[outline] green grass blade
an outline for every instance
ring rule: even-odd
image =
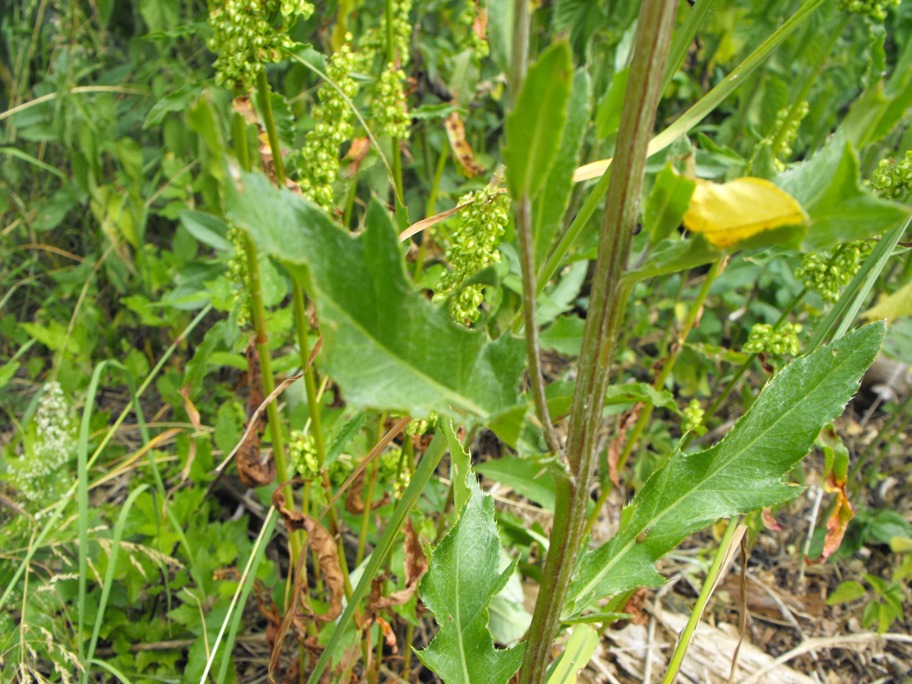
[[[110,664],[97,660],[92,660],[91,664],[95,665],[109,672],[121,682],[124,684],[133,684],[131,680],[119,670]]]
[[[104,614],[109,597],[117,562],[124,529],[129,513],[137,498],[148,488],[147,484],[142,484],[131,492],[122,508],[114,529],[110,558],[106,572],[97,614],[86,657],[86,667],[83,675],[86,679],[90,673],[90,669],[93,662],[95,649],[103,622]]]
[[[206,681],[215,659],[222,640],[227,630],[227,638],[225,638],[225,655],[222,660],[216,679],[217,684],[221,684],[225,681],[228,666],[231,661],[230,655],[243,615],[243,610],[254,584],[257,571],[262,560],[268,543],[272,536],[278,517],[276,509],[272,506],[256,539],[251,553],[229,607],[228,613],[223,621],[210,653],[201,681]]]
[[[88,669],[85,658],[85,648],[83,638],[85,619],[85,607],[87,587],[88,525],[88,445],[90,424],[96,396],[103,372],[109,366],[125,369],[120,363],[107,359],[96,366],[91,379],[81,422],[77,444],[77,482],[78,536],[79,543],[78,554],[78,604],[77,637],[79,662],[84,666],[80,679],[86,683]],[[63,505],[57,509],[62,514]]]
[[[675,35],[670,49],[668,61],[661,88],[663,93],[667,88],[686,57],[689,48],[706,16],[713,7],[715,0],[700,0],[692,8],[684,25]]]
[[[407,487],[386,525],[385,529],[366,566],[358,584],[354,589],[343,614],[339,617],[331,637],[308,680],[308,684],[315,684],[319,681],[356,610],[370,588],[373,579],[385,561],[405,521],[406,516],[433,475],[445,451],[447,441],[442,431],[436,433]]]

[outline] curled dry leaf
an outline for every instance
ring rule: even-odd
[[[369,137],[363,136],[353,140],[349,149],[344,158],[349,163],[347,171],[350,177],[354,177],[357,173],[363,161],[366,157],[370,150],[371,145]]]
[[[773,515],[769,507],[762,508],[761,516],[764,527],[768,530],[773,531],[780,531],[783,529],[776,519]]]
[[[363,514],[365,510],[365,504],[362,497],[365,475],[364,471],[361,471],[352,483],[350,488],[346,496],[346,510],[353,515]],[[375,510],[389,502],[390,496],[388,492],[384,492],[384,495],[378,500],[371,502],[370,509]]]
[[[185,410],[192,425],[197,432],[202,432],[202,426],[199,412],[189,397],[191,389],[189,385],[185,385],[184,387],[180,388],[179,393],[183,399]],[[189,443],[188,454],[186,464],[182,470],[180,479],[178,483],[169,493],[169,498],[172,493],[186,481],[189,476],[196,454],[196,441],[191,436]]]
[[[272,503],[283,518],[290,531],[305,530],[315,561],[319,565],[324,584],[329,594],[328,600],[329,608],[327,612],[316,615],[310,608],[306,593],[307,587],[302,586],[300,591],[296,591],[295,595],[306,608],[307,614],[296,614],[295,623],[305,634],[307,619],[322,623],[329,622],[336,619],[342,611],[342,599],[344,595],[344,578],[335,541],[327,529],[316,520],[302,512],[288,509],[284,503],[284,485],[276,488],[273,494]],[[300,577],[304,574],[299,572],[296,576]]]
[[[232,111],[241,115],[246,123],[250,125],[260,126],[259,119],[251,101],[250,97],[245,95],[234,98],[232,105]]]
[[[394,592],[385,597],[381,596],[380,588],[383,582],[375,583],[368,601],[367,610],[369,614],[375,614],[390,607],[403,604],[410,600],[415,594],[421,579],[428,569],[428,559],[421,545],[416,531],[410,520],[406,523],[404,544],[405,556],[404,562],[405,566],[406,583],[404,588]]]
[[[260,439],[266,427],[266,416],[259,408],[265,399],[260,368],[254,341],[252,337],[246,351],[248,374],[248,398],[247,405],[248,425],[237,455],[237,466],[239,478],[244,486],[250,488],[264,486],[273,482],[276,476],[275,465],[271,456],[261,456]]]
[[[844,537],[848,524],[854,516],[854,512],[845,490],[846,481],[837,480],[831,472],[827,479],[827,489],[835,491],[837,496],[836,505],[827,522],[827,530],[821,555],[815,562],[824,563],[840,546]]]
[[[470,177],[480,174],[484,171],[483,167],[475,160],[473,150],[466,139],[464,125],[458,113],[453,111],[445,121],[445,128],[450,145],[456,159],[466,174]]]

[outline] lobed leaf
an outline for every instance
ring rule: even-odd
[[[810,160],[780,175],[776,183],[796,198],[810,215],[810,223],[803,247],[812,251],[826,249],[842,241],[862,239],[877,235],[895,226],[908,215],[908,209],[896,203],[874,197],[860,186],[857,154],[842,136],[837,135]]]
[[[440,627],[438,633],[426,649],[418,652],[419,659],[449,684],[480,682],[488,684],[505,684],[519,668],[523,654],[523,645],[508,649],[495,649],[488,627],[490,601],[504,588],[516,565],[512,564],[503,572],[499,572],[501,547],[494,519],[493,499],[482,494],[474,477],[470,474],[466,481],[471,490],[470,498],[457,524],[432,552],[430,566],[420,585],[420,595],[423,602],[433,613]]]
[[[570,588],[563,614],[573,617],[592,601],[636,587],[662,584],[663,580],[653,565],[688,535],[724,518],[784,502],[796,496],[802,488],[782,482],[782,477],[809,451],[822,427],[838,415],[857,389],[861,376],[876,356],[886,333],[884,324],[870,324],[788,365],[766,386],[751,409],[742,417],[723,440],[701,453],[676,454],[650,478],[623,513],[621,529],[609,542],[583,555]]]
[[[516,403],[519,380],[525,361],[523,341],[506,335],[491,343],[484,334],[457,326],[443,308],[434,306],[412,289],[405,273],[396,235],[387,212],[376,203],[368,209],[366,233],[355,238],[340,229],[321,210],[289,191],[277,189],[261,174],[242,174],[238,187],[230,189],[227,200],[229,218],[249,233],[260,251],[279,260],[316,302],[323,339],[322,368],[340,385],[350,406],[404,412],[420,418],[434,411],[446,415],[466,414],[482,419]]]

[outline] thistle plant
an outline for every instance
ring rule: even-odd
[[[294,45],[287,32],[299,18],[308,18],[313,12],[314,6],[305,0],[227,0],[223,2],[209,0],[209,23],[213,33],[206,46],[218,55],[214,67],[216,71],[216,82],[227,87],[249,90],[266,63],[281,61],[284,50]]]
[[[331,211],[334,205],[333,185],[339,173],[339,147],[354,136],[354,127],[351,123],[352,113],[345,98],[351,99],[358,93],[358,83],[350,76],[356,65],[357,57],[349,45],[345,45],[332,56],[327,67],[327,76],[338,88],[326,83],[320,86],[317,95],[319,104],[312,110],[316,125],[306,136],[302,149],[289,160],[289,164],[297,168],[301,190],[304,196],[327,211]]]
[[[795,357],[799,352],[800,348],[798,335],[802,330],[802,325],[784,322],[777,327],[767,324],[755,324],[752,328],[748,341],[744,345],[743,350],[748,353],[755,354],[764,353],[768,355],[783,356],[787,354]]]
[[[476,321],[479,316],[479,308],[483,300],[483,290],[480,284],[465,285],[466,281],[482,269],[500,261],[500,255],[497,246],[509,220],[510,201],[508,195],[489,185],[479,191],[465,195],[459,200],[458,205],[468,204],[461,213],[462,222],[459,228],[453,233],[447,253],[447,261],[451,268],[440,281],[434,300],[438,302],[450,298],[450,312],[455,321],[465,323]]]
[[[895,8],[899,6],[901,0],[840,0],[839,6],[840,10],[851,13],[868,17],[873,20],[879,22],[883,22],[886,18],[887,9],[891,7]]]

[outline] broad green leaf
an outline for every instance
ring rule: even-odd
[[[178,0],[140,0],[139,5],[139,11],[149,28],[150,32],[165,31],[175,26],[180,21],[180,5]]]
[[[550,326],[540,334],[540,344],[543,349],[552,349],[562,354],[569,355],[579,355],[586,321],[576,316],[561,316]]]
[[[591,79],[585,69],[578,69],[574,76],[567,106],[567,123],[564,129],[557,156],[553,163],[543,188],[534,205],[534,237],[536,264],[540,264],[545,258],[558,229],[562,226],[573,188],[572,176],[578,160],[589,117],[591,94]]]
[[[868,320],[873,320],[886,319],[892,321],[898,318],[912,316],[912,281],[895,292],[882,298],[871,308],[862,314],[862,317]]]
[[[830,606],[851,602],[862,598],[867,594],[866,590],[862,584],[856,581],[847,581],[839,584],[836,588],[827,598],[827,605]]]
[[[861,187],[859,180],[858,160],[855,151],[841,136],[836,136],[810,160],[779,176],[777,184],[797,199],[810,216],[810,224],[803,245],[812,252],[826,249],[840,242],[865,238],[877,235],[893,227],[907,216],[909,210],[893,202],[876,198]]]
[[[484,334],[457,326],[443,308],[434,306],[412,289],[407,279],[395,233],[387,212],[376,203],[369,208],[364,235],[353,237],[338,228],[322,211],[290,192],[277,189],[261,174],[243,174],[238,188],[230,188],[227,199],[229,218],[249,233],[261,252],[280,260],[316,302],[324,345],[318,361],[340,386],[350,407],[402,411],[423,418],[433,411],[450,416],[463,413],[483,418],[516,403],[518,382],[525,360],[523,341],[506,335],[491,343]]]
[[[562,134],[567,118],[567,106],[573,72],[569,45],[564,40],[548,48],[530,69],[522,86],[513,110],[507,117],[504,124],[507,144],[503,150],[503,158],[507,166],[506,175],[511,194],[515,198],[524,197],[533,198],[541,187],[557,155]]]
[[[508,486],[517,493],[541,506],[545,510],[554,510],[555,498],[555,480],[556,474],[554,470],[557,466],[552,462],[544,462],[539,459],[505,456],[478,464],[474,470],[495,481]]]
[[[657,390],[650,384],[639,382],[608,386],[606,393],[605,405],[636,403],[643,403],[659,408],[664,408],[680,414],[677,404],[672,394],[667,390]]]
[[[842,125],[846,138],[857,149],[862,150],[869,144],[877,142],[886,136],[901,122],[912,102],[912,44],[907,43],[906,47],[887,84],[880,80],[868,86],[862,94],[852,105]],[[876,49],[871,52],[883,56],[883,43],[885,35],[881,28],[875,39]],[[886,70],[879,65],[872,65],[872,72],[879,76]]]
[[[579,625],[573,629],[564,651],[548,676],[547,684],[575,684],[578,678],[579,671],[586,667],[599,644],[599,632],[587,625]]]
[[[427,648],[417,653],[421,661],[448,684],[483,682],[487,684],[506,684],[521,665],[523,645],[504,650],[495,648],[488,627],[489,605],[494,596],[501,591],[514,571],[515,564],[511,564],[504,572],[499,571],[501,548],[494,517],[493,498],[483,495],[471,474],[467,479],[471,496],[457,524],[432,552],[428,571],[421,581],[420,595],[423,602],[433,613],[440,629]]]
[[[884,324],[870,324],[807,356],[795,360],[770,381],[751,408],[722,441],[702,452],[694,454],[675,453],[647,482],[623,513],[621,528],[610,541],[582,557],[563,612],[570,617],[580,612],[592,601],[636,587],[662,584],[663,579],[653,567],[657,560],[677,546],[687,536],[719,520],[789,500],[802,491],[800,487],[783,482],[782,478],[808,452],[821,428],[839,415],[858,387],[862,375],[877,354],[885,334]]]
[[[234,246],[226,237],[228,228],[223,219],[211,214],[192,210],[185,210],[180,213],[179,219],[182,226],[194,237],[201,242],[217,250],[230,252],[234,250]]]
[[[651,191],[644,210],[644,227],[649,237],[649,245],[654,246],[668,237],[681,223],[695,188],[695,182],[677,173],[669,161],[658,175]]]

